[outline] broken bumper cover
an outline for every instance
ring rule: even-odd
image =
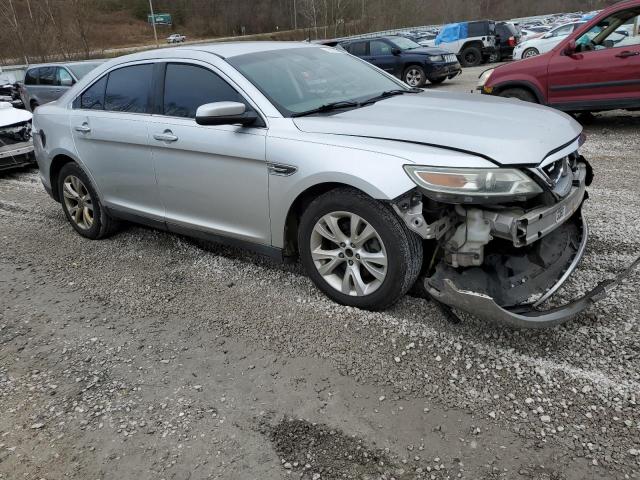
[[[34,151],[33,141],[29,140],[29,141],[0,146],[0,170],[14,168],[35,163],[35,159],[32,152]]]
[[[636,268],[640,265],[640,256],[627,268],[618,274],[615,278],[603,281],[590,291],[581,297],[565,305],[545,311],[538,310],[535,305],[516,307],[507,309],[499,306],[490,296],[476,292],[461,290],[450,280],[445,280],[442,290],[438,290],[430,286],[427,279],[426,288],[437,301],[454,308],[462,310],[486,320],[499,322],[520,328],[540,328],[556,326],[569,320],[604,298]]]

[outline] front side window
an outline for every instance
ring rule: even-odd
[[[111,71],[108,76],[105,97],[105,110],[118,112],[139,113],[150,113],[150,95],[152,82],[153,64],[144,64],[125,67]]]
[[[183,64],[168,64],[166,69],[163,106],[163,115],[178,117],[195,118],[198,107],[208,103],[227,101],[245,103],[241,95],[225,81],[211,71],[199,66]]]
[[[105,96],[105,91],[108,75],[105,75],[86,90],[74,101],[73,107],[78,108],[92,110],[104,110]]]
[[[57,71],[57,84],[61,86],[72,86],[74,82],[73,78],[67,70],[63,68],[58,68]]]
[[[374,41],[371,41],[370,46],[370,56],[379,56],[392,55],[392,47],[385,42],[378,40]]]
[[[400,81],[396,81],[369,64],[339,50],[328,47],[304,47],[281,50],[260,52],[232,57],[226,60],[260,90],[284,116],[290,116],[335,102],[365,100],[390,90],[409,90]]]
[[[613,14],[600,21],[581,36],[576,42],[579,51],[581,52],[611,48],[622,47],[636,46],[640,45],[640,8],[636,8],[620,11]]]
[[[57,84],[57,80],[56,67],[40,67],[39,78],[39,85],[46,85],[53,86]]]

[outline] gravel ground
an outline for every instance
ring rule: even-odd
[[[61,209],[43,190],[36,172],[24,171],[0,176],[0,479],[197,479],[362,478],[569,479],[640,478],[640,318],[639,273],[635,273],[614,294],[569,324],[545,331],[516,331],[488,325],[469,317],[454,325],[436,307],[423,299],[408,297],[387,312],[372,313],[335,305],[318,293],[297,265],[280,265],[245,252],[133,226],[102,242],[81,239],[65,221]],[[640,115],[614,111],[597,117],[586,126],[589,139],[584,151],[597,173],[585,211],[592,228],[591,244],[577,275],[559,295],[566,300],[620,270],[640,253],[639,193]],[[471,90],[481,69],[469,69],[443,89]]]

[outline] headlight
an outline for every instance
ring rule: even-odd
[[[430,57],[429,55],[429,60],[432,62],[442,62],[444,59],[442,55],[431,55]]]
[[[508,197],[514,197],[527,198],[542,193],[541,187],[523,172],[517,169],[495,168],[485,169],[463,168],[449,168],[409,165],[403,167],[413,181],[437,199],[466,203],[472,203],[480,199],[502,199]]]
[[[488,69],[481,74],[479,78],[478,85],[480,87],[484,87],[484,86],[487,82],[493,73],[495,69]]]

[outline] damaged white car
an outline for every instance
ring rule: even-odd
[[[315,285],[338,303],[368,309],[383,309],[393,304],[417,282],[423,282],[434,301],[490,320],[531,327],[557,325],[587,308],[627,274],[628,270],[568,305],[545,312],[538,309],[574,271],[584,253],[588,230],[581,208],[594,172],[578,151],[583,139],[581,126],[564,113],[514,100],[410,89],[395,78],[346,52],[316,45],[278,42],[242,42],[144,52],[111,60],[89,74],[59,100],[37,108],[34,119],[37,157],[44,187],[61,205],[75,231],[94,240],[113,233],[121,218],[174,232],[244,246],[282,259],[299,257]]]
[[[32,114],[24,110],[14,108],[11,103],[0,101],[0,171],[30,165],[35,163],[35,158],[33,154],[32,131]]]

